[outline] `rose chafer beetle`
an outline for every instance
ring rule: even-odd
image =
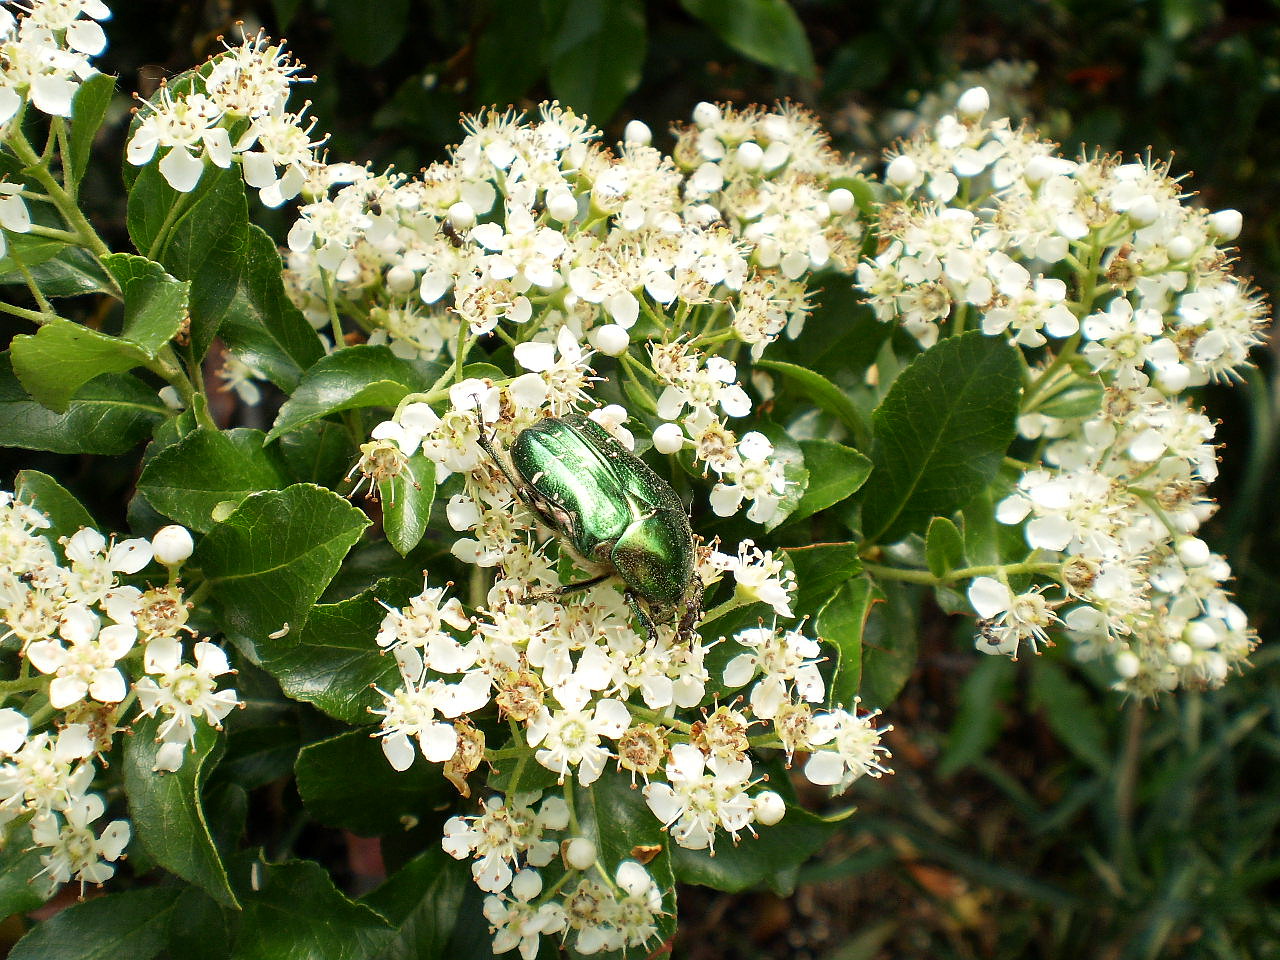
[[[690,636],[701,615],[702,582],[694,573],[695,544],[685,507],[670,486],[646,464],[615,441],[601,426],[583,415],[546,418],[520,432],[509,449],[509,466],[497,453],[492,439],[481,430],[480,444],[510,482],[520,498],[566,545],[585,569],[595,574],[590,579],[525,599],[530,601],[550,596],[561,597],[617,577],[624,581],[626,603],[652,640],[656,638],[656,624],[678,621],[677,634],[681,640]]]

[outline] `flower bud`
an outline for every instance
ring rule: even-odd
[[[1188,567],[1198,567],[1207,564],[1212,556],[1207,544],[1201,539],[1194,537],[1183,537],[1177,543],[1177,554],[1182,563]]]
[[[448,208],[447,215],[451,226],[458,231],[469,230],[476,222],[476,214],[473,208],[464,201],[457,201]]]
[[[682,429],[678,424],[669,422],[659,425],[653,432],[652,438],[654,449],[663,454],[672,454],[677,452],[684,446],[684,435]]]
[[[854,196],[847,188],[836,188],[829,193],[827,198],[828,206],[833,214],[840,215],[850,212],[854,205]]]
[[[990,106],[990,98],[986,89],[977,85],[965,91],[957,101],[957,114],[964,120],[978,120],[986,113]]]
[[[396,293],[404,293],[414,288],[417,283],[417,278],[414,271],[401,263],[397,263],[388,269],[386,275],[386,286],[389,292]]]
[[[577,200],[570,191],[562,189],[549,192],[547,196],[547,211],[551,217],[561,223],[566,223],[574,219],[578,212],[578,205]]]
[[[637,119],[633,119],[626,124],[623,136],[624,142],[630,144],[649,145],[652,141],[652,133],[647,124]]]
[[[1167,245],[1167,251],[1171,262],[1179,262],[1187,260],[1195,253],[1196,245],[1192,239],[1184,235],[1179,235],[1172,238]]]
[[[771,826],[777,824],[784,816],[786,812],[786,806],[784,800],[778,793],[771,791],[765,791],[753,798],[753,803],[756,820],[764,826]]]
[[[1131,679],[1137,676],[1141,668],[1141,662],[1137,656],[1130,651],[1123,651],[1116,655],[1114,663],[1117,672],[1123,679]]]
[[[736,157],[739,164],[744,170],[753,171],[759,169],[764,159],[764,151],[759,145],[752,141],[745,141],[737,147]]]
[[[1167,655],[1170,662],[1176,666],[1182,667],[1187,665],[1193,660],[1193,652],[1191,648],[1187,643],[1180,641],[1176,641],[1167,647]]]
[[[1156,221],[1159,216],[1159,207],[1155,199],[1149,195],[1142,195],[1135,200],[1133,204],[1129,206],[1127,213],[1131,223],[1138,228],[1148,226]]]
[[[722,115],[720,109],[715,104],[705,101],[701,101],[695,107],[692,114],[693,122],[700,128],[704,128],[719,121]]]
[[[1187,624],[1182,633],[1182,638],[1193,647],[1203,649],[1211,648],[1217,645],[1218,637],[1210,624],[1203,620],[1196,620]]]
[[[572,869],[582,871],[589,869],[596,861],[596,848],[593,842],[586,838],[578,837],[565,842],[562,849],[562,856],[566,865]]]
[[[900,155],[892,160],[887,167],[885,175],[886,181],[893,186],[904,189],[915,183],[919,175],[918,166],[912,158],[906,155]]]
[[[177,567],[192,555],[194,543],[191,534],[185,527],[176,524],[163,527],[153,537],[151,542],[155,560],[168,567]]]
[[[1239,210],[1228,208],[1214,212],[1209,217],[1209,227],[1217,238],[1224,241],[1231,241],[1238,237],[1242,228],[1242,216]]]
[[[617,323],[608,323],[592,331],[592,343],[597,350],[605,355],[617,357],[625,353],[629,345],[629,335],[626,329]]]

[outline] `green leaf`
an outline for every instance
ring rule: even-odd
[[[92,254],[80,247],[30,236],[9,234],[7,238],[10,247],[18,249],[29,271],[45,296],[51,299],[95,293],[104,293],[114,296],[118,295],[112,280],[105,272]],[[25,278],[17,268],[12,256],[0,259],[0,284],[25,284]],[[33,265],[29,263],[28,247],[38,245],[48,254]]]
[[[870,439],[871,432],[862,416],[846,394],[823,376],[805,367],[780,361],[758,360],[753,364],[754,368],[778,373],[793,383],[798,390],[819,408],[834,416],[852,433],[859,447],[865,447]]]
[[[995,477],[1014,434],[1021,384],[1021,366],[1018,352],[1003,339],[975,331],[943,340],[922,354],[901,372],[873,416],[875,439],[871,456],[875,468],[865,488],[862,516],[867,543],[895,543],[912,532],[923,532],[932,516],[951,514],[983,490]]]
[[[353,459],[350,437],[343,426],[335,423],[313,422],[291,431],[281,437],[278,445],[291,480],[295,482],[309,482],[321,486],[336,487],[347,473]]]
[[[69,150],[64,162],[68,190],[74,196],[86,170],[96,135],[102,124],[115,91],[115,78],[109,74],[95,73],[80,84],[72,100],[72,112],[68,142]]]
[[[874,583],[866,577],[859,577],[846,582],[817,615],[815,625],[816,636],[836,647],[837,663],[828,693],[828,703],[851,707],[861,685],[862,659],[862,638],[872,605],[879,599]]]
[[[458,920],[463,899],[472,883],[468,867],[435,847],[416,857],[391,876],[380,886],[362,898],[363,902],[389,921],[395,929],[394,935],[370,956],[370,960],[447,960],[446,948]]]
[[[885,602],[874,604],[863,631],[863,658],[860,696],[870,707],[885,707],[895,699],[915,668],[919,641],[915,615],[922,589],[895,582],[881,582],[877,584]]]
[[[187,316],[189,283],[170,277],[161,265],[142,257],[121,253],[105,255],[101,261],[117,282],[124,296],[125,308],[124,326],[120,337],[141,346],[151,357],[178,332]]]
[[[395,477],[380,483],[379,488],[383,511],[383,527],[388,540],[401,556],[405,556],[418,545],[426,531],[436,490],[434,462],[420,453],[410,458],[402,471]]]
[[[1079,759],[1097,771],[1107,773],[1115,764],[1108,744],[1107,727],[1102,721],[1100,708],[1090,696],[1088,690],[1055,661],[1042,657],[1033,665],[1031,698],[1033,705],[1044,711],[1045,719],[1060,741]]]
[[[320,337],[288,297],[282,282],[283,266],[279,252],[269,235],[255,224],[249,224],[242,255],[242,271],[238,286],[221,322],[219,332],[229,351],[286,391],[293,391],[303,371],[325,355]]]
[[[938,516],[930,521],[927,531],[925,545],[926,562],[929,570],[934,576],[940,578],[952,570],[964,567],[964,546],[963,537],[956,525],[948,518]]]
[[[543,5],[549,19],[545,60],[549,65],[549,82],[555,97],[598,123],[608,120],[629,93],[639,86],[647,45],[644,5],[640,0],[613,0],[604,4],[594,0],[547,0]]]
[[[681,5],[688,13],[707,24],[728,46],[756,62],[810,79],[816,76],[812,51],[800,19],[786,0],[681,0]]]
[[[237,913],[220,905],[197,887],[187,886],[181,893],[175,908],[174,916],[181,919],[169,925],[168,956],[185,960],[225,960],[230,955],[233,936],[233,925],[238,919]]]
[[[386,407],[393,410],[407,393],[426,391],[430,386],[412,362],[396,357],[387,346],[360,345],[343,349],[321,359],[308,369],[287,402],[283,405],[267,438],[268,443],[301,425],[340,411],[372,406]]]
[[[578,835],[595,843],[598,858],[612,881],[621,862],[637,859],[636,848],[656,848],[660,851],[644,866],[662,892],[664,914],[657,919],[658,930],[654,943],[666,942],[675,933],[675,877],[669,839],[646,804],[641,789],[633,788],[631,776],[615,769],[607,769],[594,784],[585,788],[574,782],[574,811],[577,817]]]
[[[314,604],[338,570],[342,559],[370,522],[363,513],[329,490],[299,483],[282,490],[256,494],[246,498],[226,520],[218,524],[200,541],[190,562],[207,576],[224,629],[255,660],[257,645],[287,625],[292,632],[303,628]]]
[[[177,279],[190,281],[191,346],[197,358],[204,356],[237,293],[247,257],[249,223],[246,198],[239,166],[234,164],[227,171],[208,165],[197,187],[189,194],[180,194],[167,184],[158,170],[158,160],[153,160],[139,172],[129,194],[127,217],[128,231],[138,251],[160,263]]]
[[[144,349],[132,343],[71,322],[59,322],[43,326],[33,335],[17,335],[12,340],[10,354],[13,371],[27,392],[38,402],[57,413],[65,413],[72,398],[83,385],[106,373],[121,373],[148,362],[150,358]]]
[[[70,537],[83,527],[97,528],[93,518],[76,497],[59,484],[50,476],[35,470],[23,470],[17,474],[14,489],[15,498],[34,507],[50,519],[52,525],[41,532],[53,545],[62,537]]]
[[[389,690],[399,683],[396,661],[376,645],[375,638],[387,611],[379,601],[395,606],[403,605],[413,593],[421,589],[421,579],[416,583],[384,580],[355,597],[336,603],[315,605],[302,631],[279,638],[262,638],[257,645],[262,667],[278,681],[285,694],[294,699],[310,703],[336,719],[354,725],[372,724],[377,718],[369,713],[369,707],[382,706],[382,698],[371,686],[376,685]]]
[[[947,778],[962,770],[984,755],[997,741],[1006,724],[1003,708],[1012,692],[1015,676],[1014,663],[1005,656],[987,656],[981,658],[975,667],[965,679],[960,691],[959,705],[937,768],[938,776]]]
[[[154,427],[168,412],[154,390],[130,374],[105,374],[87,382],[73,395],[64,413],[55,413],[31,398],[13,373],[8,352],[0,353],[0,446],[67,454],[80,453],[114,455],[130,450],[151,433]]]
[[[73,904],[33,928],[8,954],[9,960],[120,960],[147,960],[158,955],[165,946],[168,927],[175,917],[175,906],[182,888],[175,886],[164,886],[125,891]]]
[[[273,458],[263,449],[264,435],[259,431],[241,428],[226,432],[201,428],[183,437],[176,443],[163,449],[147,462],[137,482],[138,489],[156,510],[193,530],[206,533],[214,526],[213,509],[224,502],[239,503],[250,495],[282,486],[283,479]]]
[[[808,483],[795,510],[788,519],[792,521],[808,517],[843,501],[859,489],[867,479],[872,469],[870,460],[856,450],[832,441],[821,439],[799,441],[808,475]]]
[[[677,882],[703,885],[729,893],[737,893],[766,882],[773,884],[817,852],[838,828],[838,824],[823,819],[799,807],[789,806],[783,820],[771,827],[757,826],[757,838],[744,831],[736,845],[722,831],[717,834],[714,857],[707,850],[691,850],[672,844],[671,851]]]
[[[158,733],[163,717],[145,717],[134,721],[132,735],[125,738],[124,780],[135,837],[155,861],[173,873],[200,887],[218,902],[231,907],[238,906],[224,867],[214,846],[200,799],[201,786],[208,773],[210,757],[221,750],[223,735],[201,720],[196,721],[195,749],[187,751],[181,768],[175,772],[157,772]]]
[[[376,66],[388,58],[402,42],[408,22],[409,0],[380,0],[376,15],[371,16],[368,8],[359,3],[340,2],[329,5],[328,11],[333,20],[332,32],[344,54],[353,60],[366,66]]]
[[[858,556],[858,545],[853,543],[828,543],[786,549],[785,554],[791,560],[796,574],[797,588],[793,610],[797,616],[815,615],[824,607],[843,585],[858,573],[861,566]]]
[[[790,518],[801,502],[807,491],[810,477],[801,447],[790,435],[786,429],[776,424],[767,423],[759,425],[759,432],[766,436],[773,445],[773,451],[769,461],[781,463],[785,486],[774,515],[764,526],[765,531],[772,531]]]
[[[546,65],[542,57],[544,26],[541,8],[538,4],[518,4],[511,0],[496,5],[495,15],[490,19],[476,41],[476,59],[473,77],[477,87],[475,95],[478,103],[487,104],[517,103],[546,72]]]
[[[30,840],[29,827],[25,824],[15,826],[11,824],[6,826],[10,834],[4,847],[0,847],[0,915],[7,917],[13,914],[34,910],[44,902],[47,889],[41,889],[42,884],[35,878],[45,870],[41,848],[27,845]]]
[[[367,728],[348,731],[326,740],[303,747],[295,764],[299,794],[311,815],[326,825],[350,830],[364,836],[377,836],[405,830],[405,823],[425,818],[433,808],[456,792],[444,779],[439,764],[430,763],[421,757],[405,772],[396,772],[383,753],[380,740]]]
[[[232,960],[368,960],[390,935],[387,922],[367,906],[350,900],[337,890],[326,870],[314,861],[291,861],[278,864],[254,864],[255,889],[243,891],[244,912]]]

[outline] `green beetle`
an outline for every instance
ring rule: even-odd
[[[626,602],[651,639],[656,639],[655,623],[678,621],[678,638],[688,638],[701,616],[702,582],[694,573],[695,545],[685,507],[670,486],[637,457],[618,444],[601,426],[583,415],[546,418],[520,432],[509,450],[510,467],[498,455],[491,438],[481,429],[480,445],[512,484],[521,500],[555,531],[586,569],[598,572],[591,578],[527,600],[563,595],[588,588],[616,576],[624,582]]]

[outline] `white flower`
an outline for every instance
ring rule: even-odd
[[[105,808],[102,799],[93,793],[77,800],[60,812],[65,821],[61,826],[53,816],[39,817],[32,821],[32,836],[37,846],[50,849],[40,857],[45,869],[41,871],[54,884],[64,883],[74,878],[84,883],[100,884],[111,878],[115,871],[111,863],[119,859],[131,838],[128,821],[118,820],[109,823],[100,835],[95,834],[90,824],[101,816]]]
[[[813,716],[809,729],[809,740],[815,747],[833,743],[831,748],[813,752],[804,769],[804,774],[813,784],[833,786],[835,793],[844,792],[854,779],[866,774],[877,778],[890,771],[880,763],[890,752],[880,742],[880,737],[892,727],[876,728],[873,723],[880,710],[859,717],[855,712],[836,709],[826,713]]]
[[[189,193],[196,187],[203,173],[205,157],[224,169],[232,163],[232,147],[227,130],[219,125],[222,117],[222,110],[204,94],[190,93],[175,100],[167,88],[162,86],[156,102],[147,101],[146,107],[149,111],[139,124],[126,149],[126,157],[131,164],[141,166],[151,161],[158,148],[169,148],[158,168],[171,187],[181,193]]]
[[[166,719],[159,726],[158,737],[165,745],[156,759],[161,769],[176,769],[181,765],[184,747],[196,736],[195,718],[201,717],[213,727],[220,728],[222,721],[239,702],[235,689],[217,690],[217,678],[232,672],[225,651],[209,641],[199,641],[193,647],[194,664],[182,662],[182,644],[177,638],[159,636],[147,641],[143,667],[149,673],[134,684],[142,714],[149,716],[166,715]]]
[[[588,711],[589,692],[585,687],[572,684],[557,688],[554,693],[564,708],[553,713],[545,708],[530,721],[527,730],[528,743],[537,748],[535,756],[539,763],[558,774],[562,783],[571,767],[578,767],[578,782],[586,787],[598,779],[610,754],[599,742],[602,737],[616,739],[622,735],[630,724],[630,714],[625,704],[618,700],[600,700]]]
[[[645,800],[650,809],[680,845],[690,849],[713,849],[717,827],[722,827],[736,838],[738,832],[748,827],[754,816],[754,805],[745,791],[751,774],[751,762],[745,759],[708,758],[693,745],[678,744],[673,747],[665,770],[670,783],[652,782],[644,788]]]
[[[522,859],[531,866],[540,867],[549,864],[559,851],[559,843],[543,833],[563,830],[569,823],[569,810],[563,798],[554,796],[544,799],[536,813],[529,807],[532,801],[527,797],[517,797],[508,805],[496,795],[485,801],[482,813],[477,817],[454,816],[445,822],[441,847],[452,857],[461,860],[473,857],[472,875],[480,890],[493,893],[506,889],[512,882],[515,867]]]
[[[981,619],[975,645],[981,652],[1006,654],[1016,659],[1020,645],[1024,642],[1029,643],[1034,653],[1040,644],[1050,644],[1047,629],[1060,620],[1049,607],[1040,590],[1036,589],[1016,596],[1007,584],[986,576],[973,579],[968,590],[968,598]]]

